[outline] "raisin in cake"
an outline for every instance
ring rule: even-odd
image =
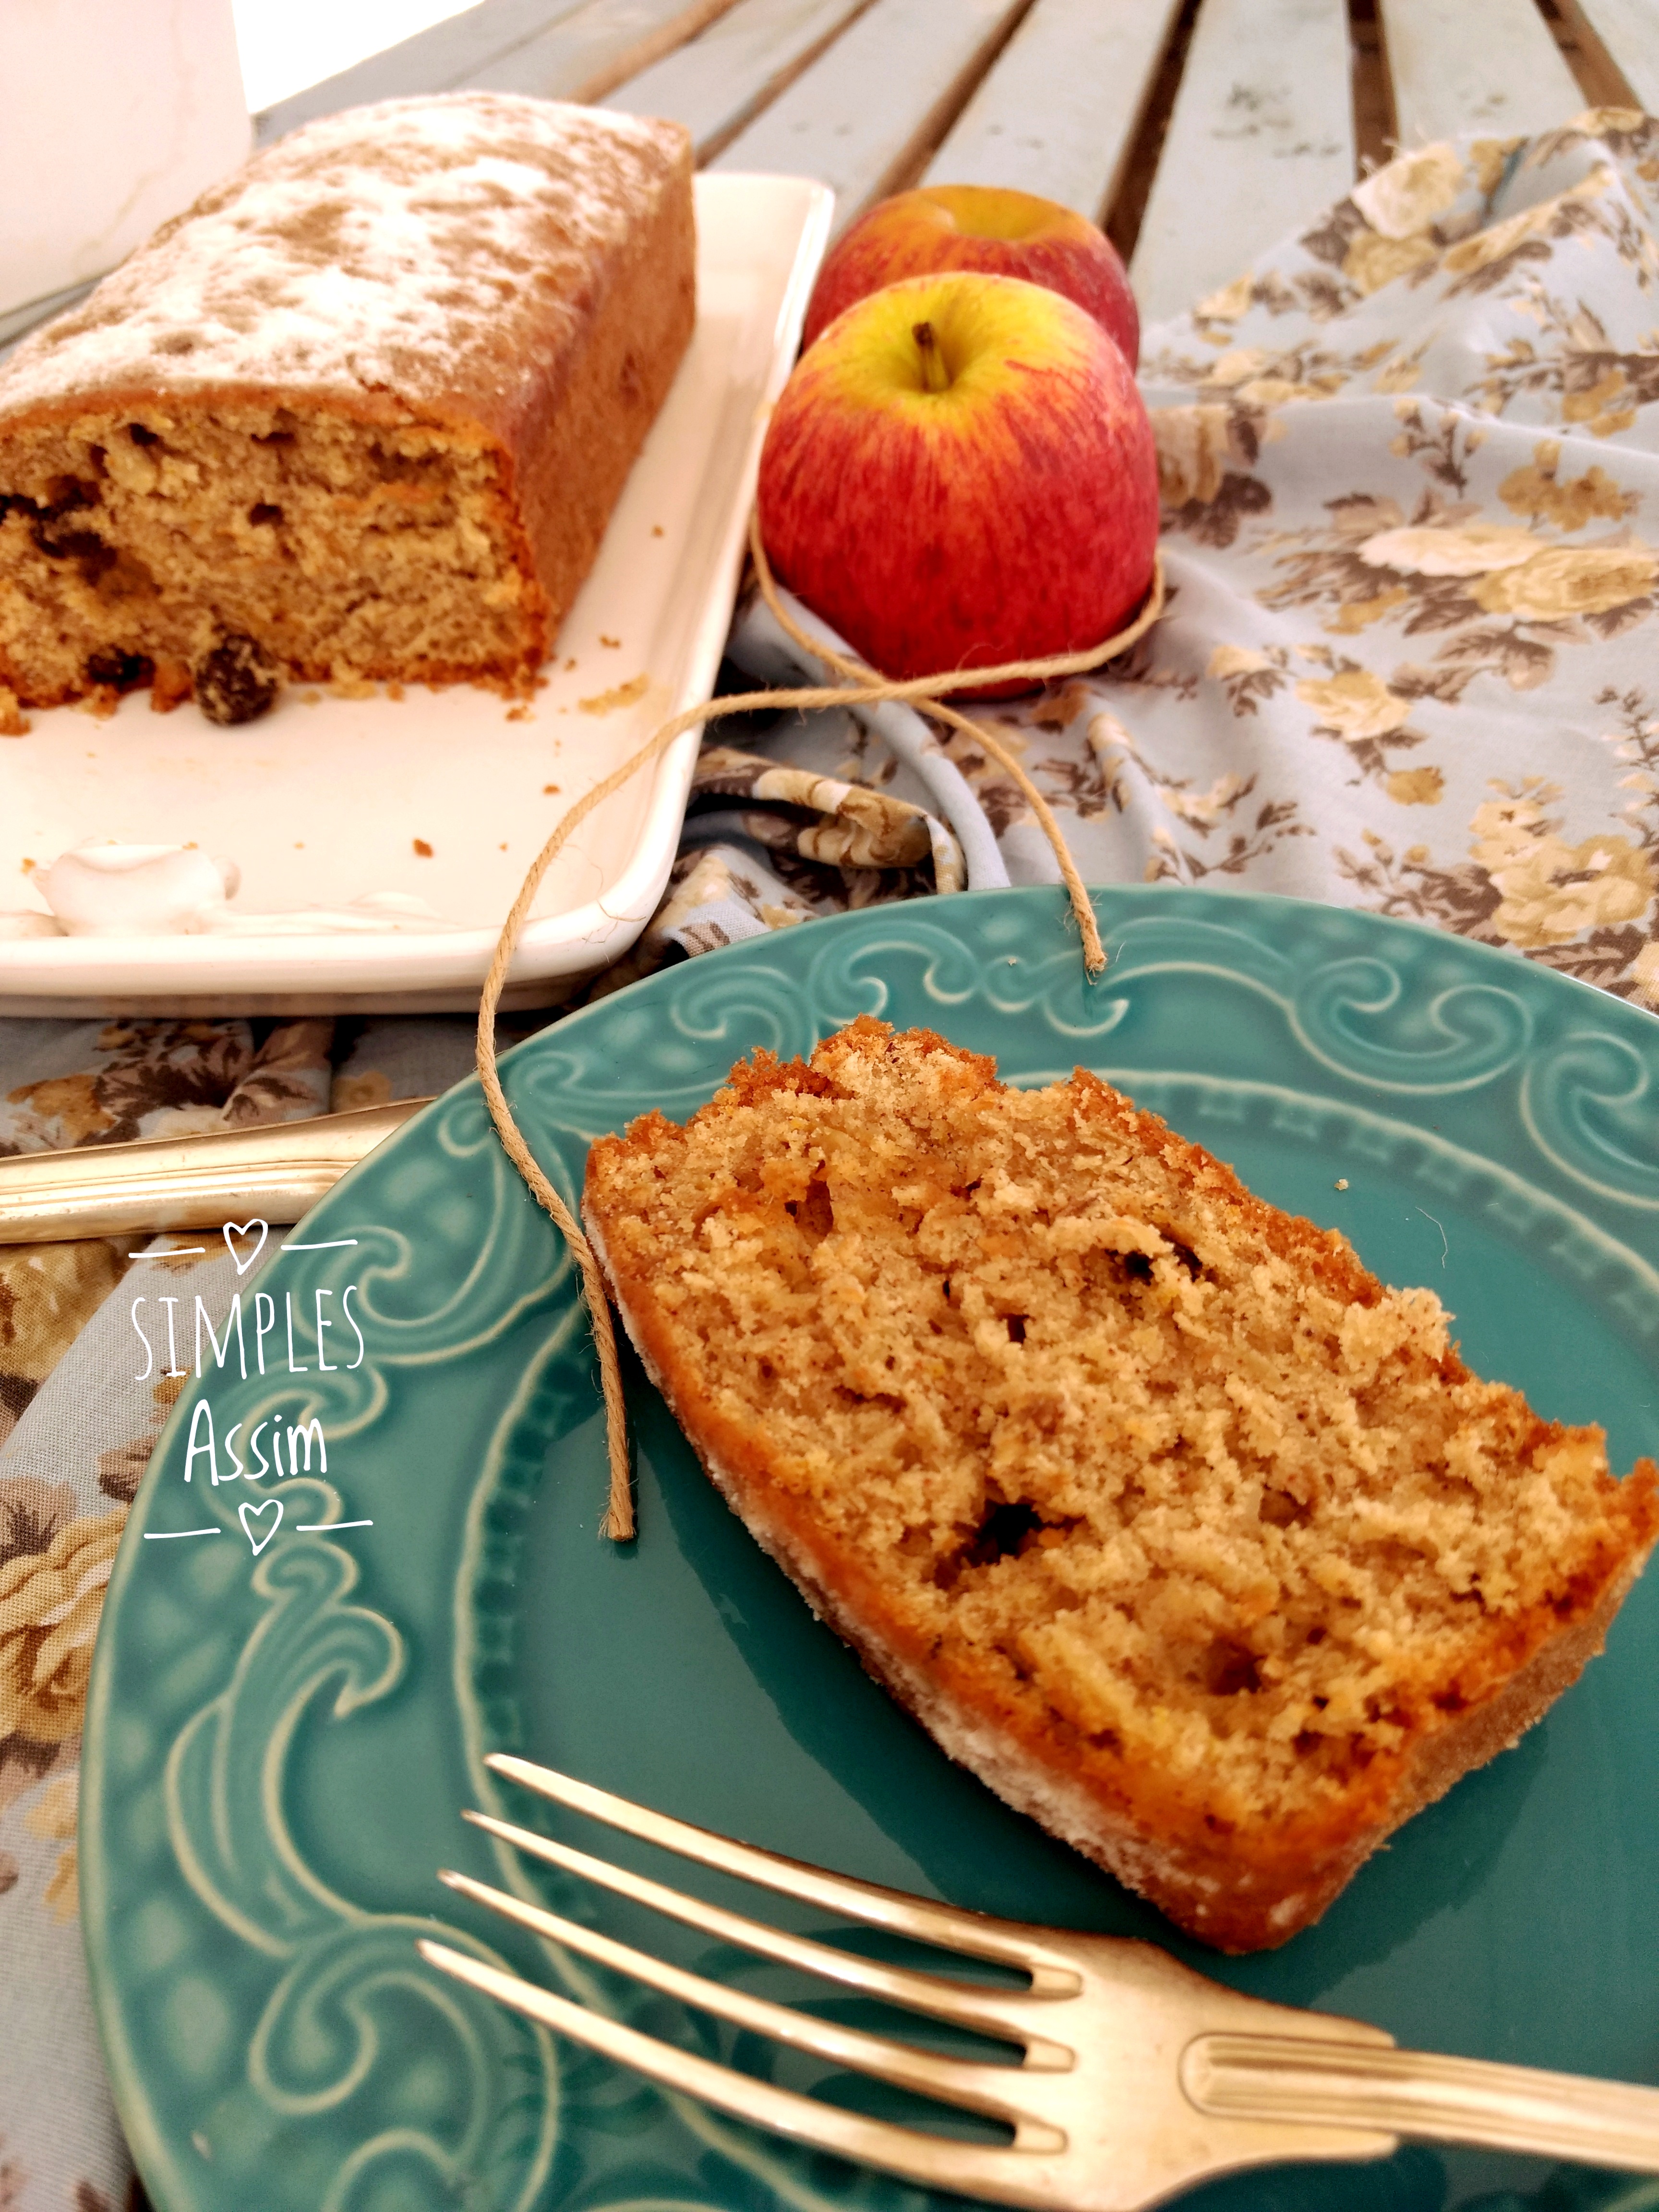
[[[1601,1431],[1541,1421],[1516,1390],[1468,1372],[1431,1291],[1385,1289],[1340,1237],[1261,1202],[1222,1164],[1088,1073],[1034,1092],[1000,1085],[991,1060],[863,1018],[789,1067],[761,1055],[683,1128],[654,1114],[592,1149],[585,1216],[629,1334],[715,1482],[759,1540],[941,1745],[1012,1802],[1145,1893],[1191,1933],[1232,1951],[1274,1946],[1316,1918],[1389,1832],[1534,1722],[1595,1652],[1659,1530],[1655,1468],[1613,1480]]]
[[[85,301],[33,336],[0,370],[0,691],[40,707],[152,683],[160,707],[194,693],[216,720],[246,720],[268,702],[280,678],[468,681],[524,690],[590,567],[622,485],[688,343],[695,310],[690,142],[681,126],[522,98],[471,93],[387,103],[321,120],[277,143],[161,230]]]

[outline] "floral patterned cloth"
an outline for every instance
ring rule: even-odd
[[[1085,878],[1242,885],[1420,917],[1659,1006],[1659,122],[1604,111],[1545,137],[1430,147],[1398,160],[1189,316],[1148,333],[1141,381],[1155,412],[1165,507],[1168,618],[1111,672],[988,712],[1057,810]],[[76,1927],[75,1813],[79,1736],[99,1609],[123,1522],[175,1383],[136,1377],[122,1340],[127,1243],[0,1249],[0,2208],[101,2212],[125,2201],[131,2177],[97,2055]],[[830,910],[958,888],[963,854],[915,776],[845,713],[712,729],[667,896],[635,951],[584,993],[595,997],[667,962]],[[378,1021],[0,1022],[0,1154],[287,1118],[444,1089],[471,1066],[471,1023],[436,1018]],[[1017,787],[967,736],[938,738],[973,787],[1016,882],[1058,874]],[[179,1273],[180,1294],[228,1301],[228,1261],[147,1260]]]
[[[1158,422],[1175,597],[1170,622],[1121,679],[1091,689],[1122,728],[1095,736],[1114,811],[1144,810],[1148,878],[1237,880],[1413,916],[1525,953],[1644,1003],[1659,1005],[1656,859],[1659,857],[1659,684],[1652,676],[1659,519],[1659,124],[1632,112],[1599,112],[1547,137],[1429,147],[1375,174],[1304,236],[1153,337],[1142,375]]]

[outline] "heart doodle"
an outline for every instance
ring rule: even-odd
[[[283,1516],[283,1506],[281,1498],[270,1497],[258,1506],[245,1502],[238,1507],[239,1518],[256,1558],[276,1534]],[[251,1522],[262,1521],[264,1515],[272,1511],[276,1516],[268,1529],[262,1529],[257,1539]]]
[[[223,1225],[222,1233],[228,1250],[234,1261],[239,1277],[244,1274],[258,1259],[269,1233],[268,1224],[263,1219],[255,1218],[241,1224],[228,1222]],[[257,1234],[251,1251],[245,1259],[237,1241],[253,1236],[256,1231]]]

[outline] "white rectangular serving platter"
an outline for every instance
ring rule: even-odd
[[[266,716],[236,729],[211,726],[192,704],[159,715],[135,692],[106,720],[70,708],[32,713],[29,735],[0,741],[0,1015],[436,1011],[473,1007],[502,922],[533,857],[568,806],[640,746],[663,720],[709,696],[732,612],[766,415],[787,375],[834,204],[825,186],[793,176],[698,175],[696,184],[698,314],[695,337],[527,711],[471,686],[350,699],[289,687]],[[512,970],[506,1005],[549,1003],[627,951],[658,903],[675,854],[700,735],[693,729],[597,810],[562,852],[541,887]],[[240,869],[226,929],[186,934],[6,936],[8,913],[48,911],[33,879],[63,852],[91,842],[195,847]]]

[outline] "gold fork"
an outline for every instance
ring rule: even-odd
[[[1659,2089],[1395,2049],[1388,2034],[1365,2024],[1249,1998],[1198,1975],[1149,1943],[1004,1921],[881,1888],[724,1838],[518,1758],[492,1754],[491,1769],[560,1804],[700,1863],[921,1943],[1025,1973],[1030,1986],[1011,1990],[879,1964],[715,1906],[490,1815],[469,1810],[466,1819],[516,1849],[764,1958],[1017,2047],[1018,2063],[972,2063],[825,2021],[691,1973],[455,1871],[442,1872],[448,1887],[539,1936],[743,2028],[1007,2126],[1006,2145],[967,2142],[850,2112],[670,2045],[429,1939],[416,1947],[432,1966],[654,2081],[766,2129],[933,2188],[1056,2212],[1137,2212],[1201,2179],[1267,2162],[1382,2158],[1404,2136],[1484,2145],[1659,2174]]]
[[[345,1172],[432,1100],[420,1097],[305,1120],[125,1143],[33,1152],[0,1160],[0,1245],[216,1226],[237,1213],[276,1224],[295,1224]]]

